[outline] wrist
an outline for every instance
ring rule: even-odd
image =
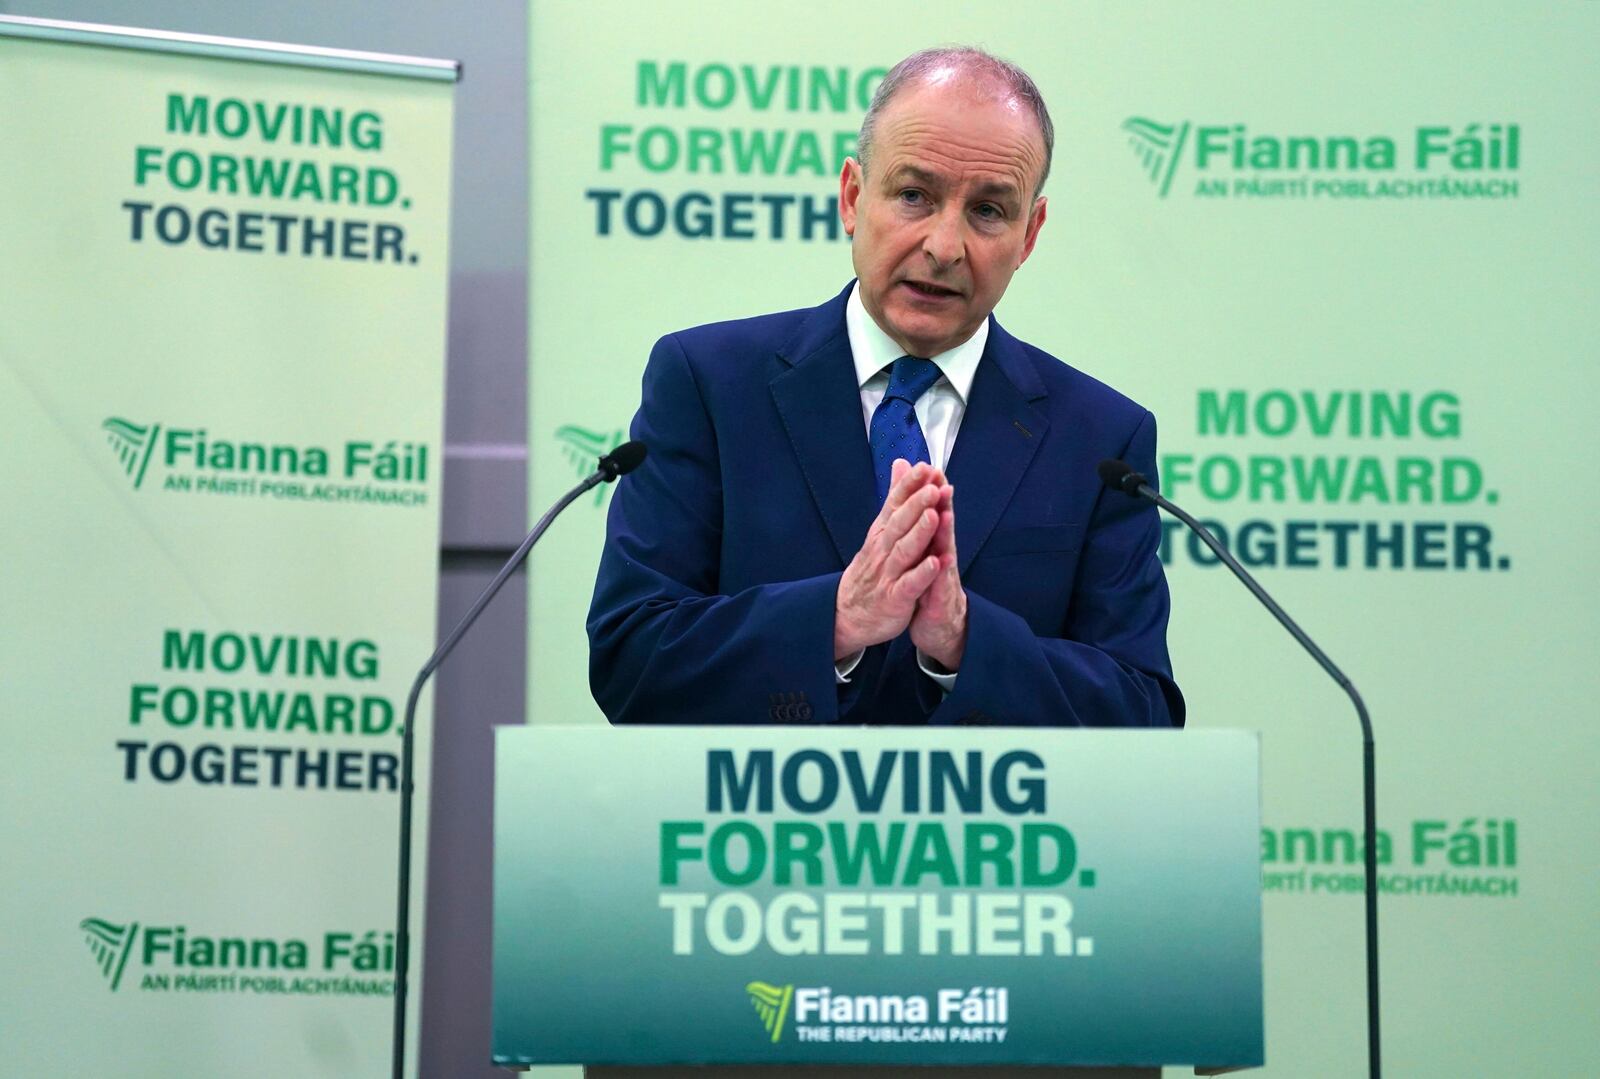
[[[966,598],[962,593],[960,608],[945,627],[925,644],[918,644],[924,654],[951,673],[957,672],[963,658],[967,640]]]
[[[965,648],[965,631],[963,630],[957,638],[943,647],[935,649],[923,649],[925,655],[944,669],[941,673],[956,673],[959,669]]]
[[[839,609],[836,613],[833,640],[834,660],[836,664],[863,651],[869,644],[860,631],[854,628],[845,612]]]

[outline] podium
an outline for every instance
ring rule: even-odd
[[[1259,745],[1255,733],[1007,728],[663,727],[528,727],[497,731],[492,1061],[503,1067],[582,1063],[594,1079],[872,1076],[950,1074],[1157,1079],[1161,1065],[1185,1065],[1205,1075],[1263,1063],[1259,841]]]

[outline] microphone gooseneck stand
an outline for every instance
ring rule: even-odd
[[[414,717],[421,692],[425,684],[509,578],[513,575],[551,523],[567,506],[603,482],[611,482],[639,465],[645,457],[645,447],[640,442],[628,442],[600,459],[598,469],[565,495],[538,521],[525,539],[419,671],[409,690],[402,729],[400,811],[395,954],[395,999],[393,1019],[392,1079],[404,1079],[409,954],[409,903],[413,789]]]
[[[1368,1058],[1370,1079],[1381,1078],[1378,963],[1377,874],[1377,844],[1374,741],[1367,707],[1351,681],[1213,535],[1199,521],[1151,487],[1147,478],[1122,461],[1101,461],[1099,475],[1105,485],[1130,496],[1147,500],[1168,512],[1192,530],[1272,614],[1352,700],[1361,725],[1364,751],[1363,786],[1364,816],[1363,828],[1364,850]]]

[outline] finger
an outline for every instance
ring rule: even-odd
[[[892,543],[896,541],[914,526],[924,511],[937,505],[937,490],[926,485],[915,490],[886,518],[881,521],[881,538],[883,542]]]
[[[929,552],[929,544],[938,529],[938,514],[930,508],[925,510],[901,538],[894,543],[885,562],[885,573],[891,577],[898,576]]]
[[[937,510],[942,511],[952,506],[952,489],[944,479],[943,473],[936,469],[931,469],[925,488],[932,488],[936,493],[936,499],[932,506]]]
[[[939,559],[931,555],[924,558],[897,579],[890,590],[891,598],[896,602],[910,602],[922,595],[937,578],[939,571]]]
[[[936,610],[944,603],[950,591],[961,587],[956,557],[953,553],[938,551],[936,543],[929,548],[929,554],[938,560],[938,567],[932,582],[919,598],[917,607],[924,610]]]
[[[913,489],[927,483],[943,486],[947,482],[942,470],[935,468],[930,462],[920,461],[909,465],[901,481]]]
[[[941,555],[948,554],[953,559],[956,554],[954,524],[954,512],[949,509],[941,509],[938,514],[938,526],[932,541],[934,552]]]
[[[912,493],[927,483],[936,473],[927,462],[914,463],[902,458],[893,463],[890,489],[886,501],[893,502],[897,505]],[[900,469],[896,474],[894,469]]]
[[[884,523],[882,537],[885,542],[892,543],[897,541],[913,527],[927,510],[932,509],[937,505],[940,488],[924,485],[913,492],[889,517]]]
[[[889,518],[905,501],[909,496],[925,482],[918,474],[915,466],[901,457],[891,464],[891,483],[883,504],[880,508],[875,524],[886,523]]]

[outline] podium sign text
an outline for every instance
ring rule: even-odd
[[[1262,1062],[1258,743],[1254,734],[1013,729],[655,728],[521,727],[497,732],[493,1056],[496,1063],[760,1063],[1246,1065]]]

